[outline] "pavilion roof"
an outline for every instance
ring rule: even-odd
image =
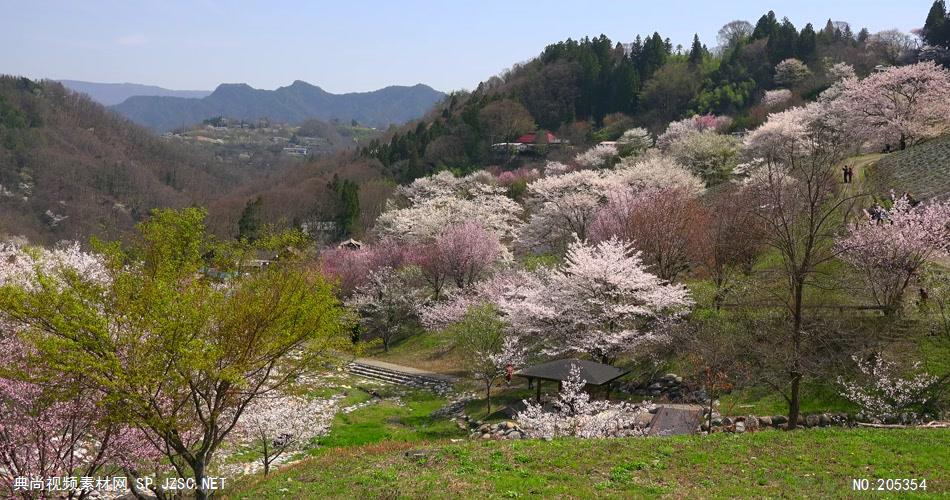
[[[576,364],[580,369],[581,377],[587,384],[597,386],[610,382],[628,373],[627,370],[596,362],[572,358],[552,361],[520,370],[514,374],[526,378],[536,378],[546,380],[552,380],[563,381],[568,379],[571,366]]]

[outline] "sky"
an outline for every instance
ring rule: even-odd
[[[818,30],[828,18],[849,22],[856,33],[863,26],[874,32],[894,28],[906,31],[922,26],[933,0],[833,0],[759,1],[675,0],[629,1],[492,0],[444,1],[431,0],[281,1],[168,0],[164,1],[107,0],[56,1],[40,0],[0,0],[4,19],[0,35],[0,72],[28,77],[151,84],[179,90],[211,90],[221,83],[246,83],[256,88],[273,89],[301,79],[335,93],[372,90],[390,85],[426,84],[443,91],[474,88],[480,81],[539,54],[546,45],[565,39],[605,34],[616,43],[656,32],[687,48],[695,32],[708,47],[716,45],[716,32],[728,20],[743,19],[753,23],[771,7],[780,19],[786,15],[799,29],[811,21]]]

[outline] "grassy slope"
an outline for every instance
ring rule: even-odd
[[[914,496],[936,497],[950,493],[950,430],[924,429],[912,430],[824,429],[787,433],[772,431],[740,435],[716,434],[709,437],[685,436],[646,439],[523,441],[432,443],[421,449],[406,443],[389,443],[339,450],[305,461],[264,479],[233,486],[227,498],[508,497],[649,497],[665,495],[676,497],[713,497],[782,496],[824,498],[857,496],[851,489],[851,478],[926,478],[928,489]],[[408,450],[421,450],[423,457],[406,457]]]
[[[912,193],[918,199],[926,199],[934,196],[944,198],[950,195],[950,136],[944,136],[919,145],[883,156],[876,164],[869,167],[867,172],[868,180],[872,181],[876,192],[885,195],[892,189],[899,194],[906,191]]]

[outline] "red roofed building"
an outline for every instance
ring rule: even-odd
[[[538,137],[537,133],[532,132],[523,135],[517,138],[514,142],[524,144],[533,144],[537,142]],[[545,142],[549,144],[553,144],[560,143],[560,140],[557,139],[555,135],[548,131],[544,131],[545,137]]]

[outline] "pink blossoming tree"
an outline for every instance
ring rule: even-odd
[[[859,271],[874,301],[888,314],[899,313],[905,290],[925,263],[936,257],[947,256],[950,251],[950,202],[933,202],[914,206],[907,196],[894,199],[891,210],[879,212],[852,226],[850,234],[838,241],[838,246],[843,252],[843,258]]]

